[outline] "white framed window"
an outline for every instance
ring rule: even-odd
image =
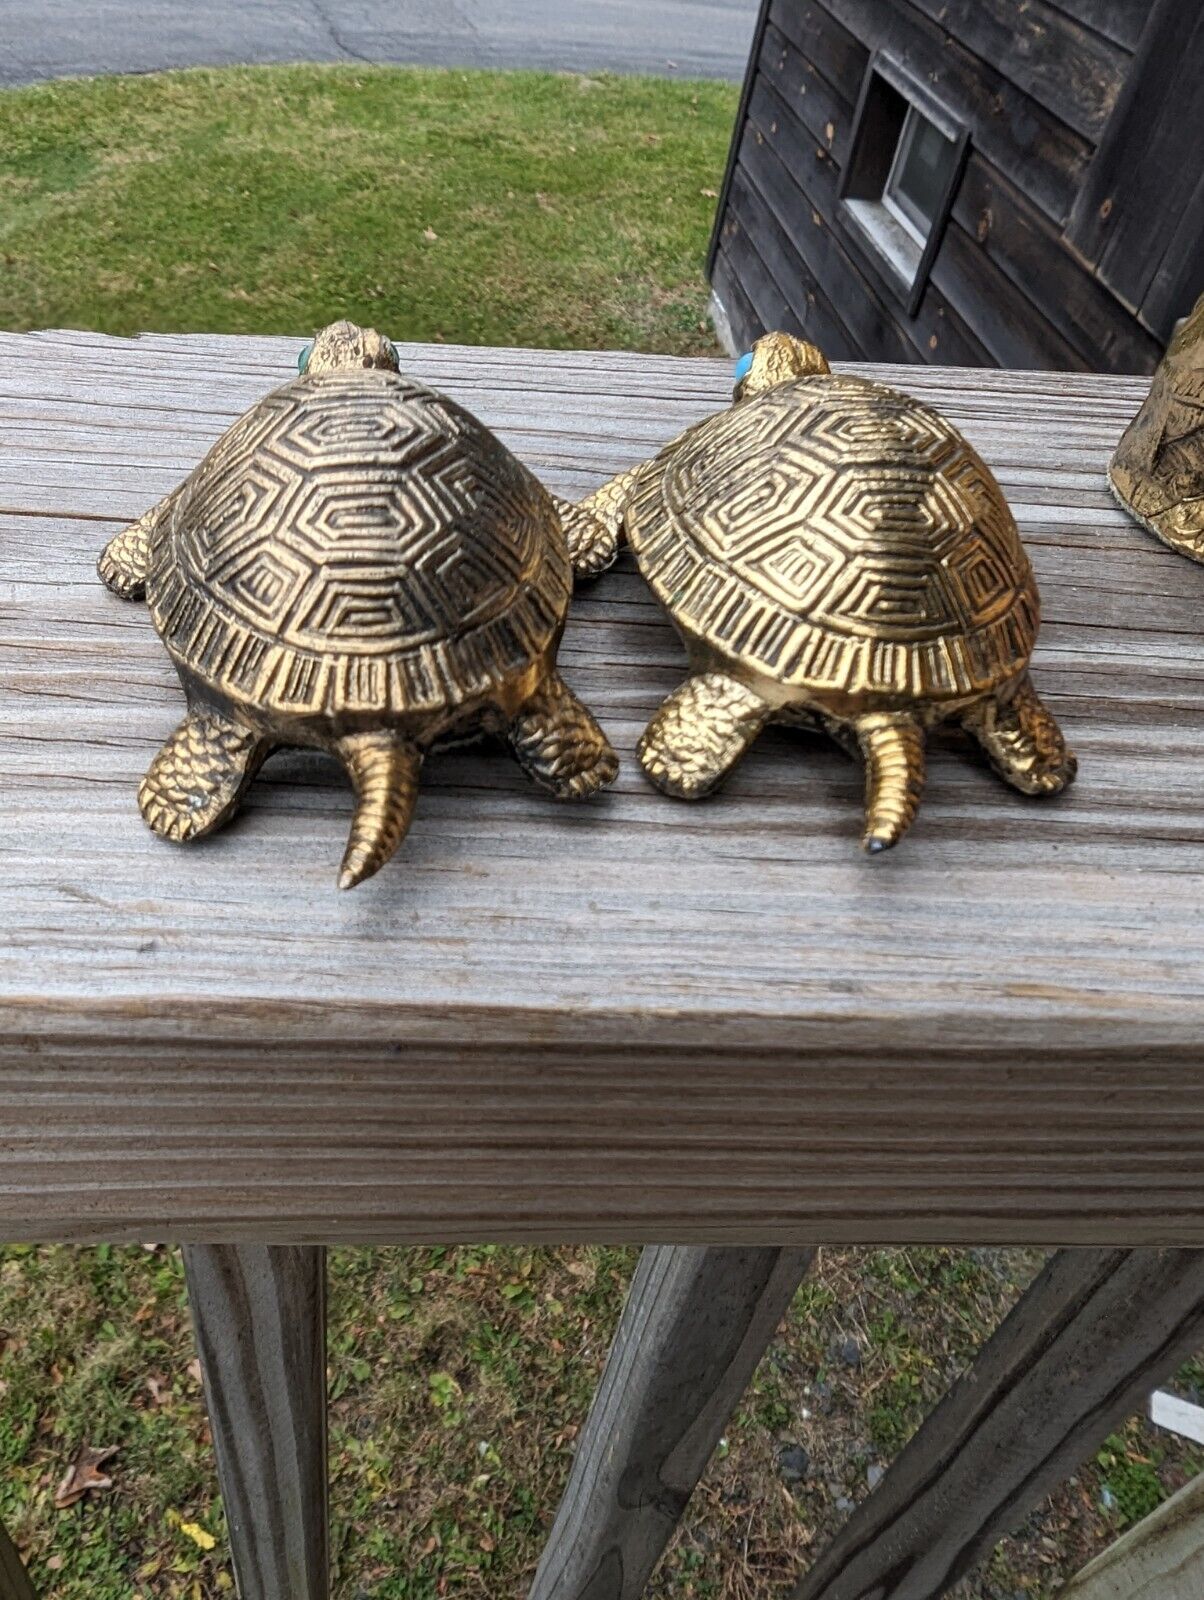
[[[967,132],[934,104],[927,92],[911,82],[894,64],[875,56],[863,85],[849,153],[842,176],[841,197],[853,229],[881,262],[893,289],[905,302],[909,314],[914,314],[955,193],[968,142]]]
[[[882,198],[883,203],[922,246],[926,243],[939,212],[956,157],[956,143],[913,105],[908,108]]]

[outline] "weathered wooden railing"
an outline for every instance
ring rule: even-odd
[[[132,801],[138,775],[179,711],[171,670],[145,618],[98,587],[92,561],[106,534],[172,486],[230,418],[292,369],[294,341],[0,334],[0,927],[0,1238],[182,1242],[237,1576],[244,1600],[327,1600],[323,1246],[334,1242],[635,1240],[646,1250],[532,1591],[534,1600],[626,1600],[639,1594],[818,1242],[1020,1242],[1065,1245],[797,1590],[797,1600],[934,1600],[1204,1338],[1204,649],[1204,575],[1126,522],[1107,495],[1101,470],[1144,385],[1121,379],[914,370],[906,381],[960,422],[1000,475],[1032,549],[1045,600],[1040,682],[1083,760],[1079,786],[1053,806],[1022,801],[937,746],[921,823],[895,857],[870,864],[855,851],[860,774],[828,747],[769,737],[719,799],[691,809],[652,794],[629,757],[641,726],[680,671],[680,648],[627,565],[581,595],[561,658],[628,758],[616,795],[586,810],[559,810],[525,789],[511,764],[463,752],[434,761],[414,830],[399,861],[353,896],[336,895],[331,875],[347,799],[334,776],[298,757],[278,784],[262,781],[241,825],[194,851],[169,851],[143,830]],[[656,358],[411,347],[405,363],[478,410],[562,493],[582,491],[726,400],[727,365]],[[0,1533],[0,1600],[30,1600],[29,1579]]]

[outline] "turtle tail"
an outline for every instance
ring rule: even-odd
[[[357,794],[357,804],[339,876],[339,888],[348,890],[371,876],[386,863],[406,836],[414,813],[422,755],[415,746],[385,731],[346,736],[334,748],[346,769]]]
[[[894,846],[910,827],[917,813],[925,780],[924,733],[919,723],[907,715],[875,714],[858,718],[855,728],[866,769],[865,823],[861,844],[868,853],[877,853]]]

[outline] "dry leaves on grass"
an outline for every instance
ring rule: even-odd
[[[118,1446],[96,1448],[85,1445],[81,1446],[74,1461],[65,1474],[55,1494],[55,1507],[61,1511],[74,1505],[90,1492],[112,1489],[113,1479],[99,1469],[118,1452]]]

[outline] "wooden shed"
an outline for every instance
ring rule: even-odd
[[[708,263],[720,336],[741,349],[768,327],[805,333],[834,357],[966,365],[1141,372],[1154,368],[1176,322],[1204,289],[1204,0],[764,0],[759,14]]]

